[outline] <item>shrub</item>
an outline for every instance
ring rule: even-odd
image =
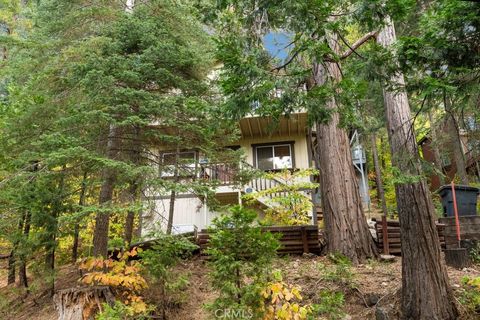
[[[329,319],[339,319],[343,318],[345,314],[342,310],[344,303],[344,295],[340,292],[336,292],[328,290],[321,290],[320,293],[320,303],[312,305],[312,313],[316,315],[327,317]]]
[[[327,257],[334,263],[333,267],[320,264],[319,268],[322,273],[325,280],[333,282],[340,284],[344,286],[352,287],[355,285],[354,280],[354,275],[351,269],[352,264],[350,260],[346,257],[340,254],[331,254]]]
[[[154,280],[155,286],[159,288],[161,293],[158,309],[159,313],[164,315],[169,305],[179,303],[185,298],[184,294],[184,290],[189,283],[185,275],[174,271],[174,267],[178,264],[181,259],[189,257],[194,250],[199,248],[187,239],[182,237],[167,235],[163,235],[157,236],[156,244],[149,250],[145,250],[141,255],[142,259],[141,263],[145,268],[149,276]]]
[[[265,222],[268,224],[291,225],[302,225],[310,223],[309,215],[311,214],[313,206],[311,198],[303,193],[303,190],[311,190],[317,188],[318,184],[302,181],[302,178],[317,174],[317,171],[310,169],[305,169],[293,172],[286,170],[264,174],[267,179],[281,182],[262,191],[247,194],[243,197],[249,204],[256,200],[260,200],[268,205],[269,208],[265,210]]]
[[[147,283],[140,273],[142,268],[140,264],[136,261],[129,261],[129,259],[136,256],[140,249],[133,248],[133,250],[118,254],[118,260],[98,258],[90,258],[84,261],[79,268],[87,272],[80,280],[83,283],[89,285],[102,285],[109,286],[112,290],[115,296],[119,300],[114,307],[109,307],[108,312],[122,313],[122,319],[138,319],[147,313],[149,308],[139,294],[141,290],[147,288]],[[119,303],[123,305],[121,308],[117,305]]]
[[[212,305],[206,306],[217,318],[224,315],[225,310],[234,310],[232,319],[253,316],[257,318],[261,316],[261,294],[268,280],[268,271],[279,247],[279,243],[275,236],[268,232],[263,232],[255,222],[257,215],[255,211],[236,206],[230,209],[230,214],[223,215],[213,221],[214,228],[210,230],[210,238],[209,247],[206,251],[210,258],[212,286],[219,291],[219,296]]]
[[[465,276],[462,280],[462,292],[459,300],[462,305],[466,307],[466,309],[473,313],[480,314],[480,277],[470,278]]]
[[[263,306],[264,320],[288,320],[292,319],[301,320],[305,320],[308,316],[312,314],[312,306],[308,304],[304,306],[300,305],[302,298],[299,287],[288,285],[283,281],[280,271],[276,271],[274,274],[274,281],[268,283],[262,293],[263,297]]]

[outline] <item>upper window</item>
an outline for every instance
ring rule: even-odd
[[[191,164],[196,162],[196,155],[195,151],[186,151],[184,152],[179,152],[178,156],[179,162],[183,164],[188,163],[186,164]],[[162,153],[162,164],[165,165],[173,165],[175,164],[176,154],[175,152],[164,152],[166,153]]]
[[[292,147],[291,144],[280,144],[276,145],[260,146],[255,147],[256,163],[256,167],[261,170],[289,169],[293,168]]]
[[[179,176],[191,176],[195,174],[195,171],[197,159],[197,155],[195,151],[184,151],[178,153],[178,162],[177,167]],[[161,154],[162,165],[161,166],[161,177],[173,177],[175,172],[175,168],[176,152],[165,152]]]

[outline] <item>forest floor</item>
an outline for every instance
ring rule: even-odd
[[[309,256],[288,256],[276,259],[273,267],[282,271],[284,282],[301,287],[304,303],[320,303],[325,292],[343,292],[345,303],[339,305],[338,310],[332,309],[330,314],[322,319],[376,319],[376,312],[387,312],[390,319],[396,319],[399,306],[399,297],[401,282],[401,258],[397,257],[394,262],[385,262],[371,261],[365,264],[353,267],[335,264],[328,257]],[[183,291],[183,298],[176,303],[168,313],[169,319],[182,320],[208,320],[212,318],[204,309],[204,304],[212,302],[215,297],[215,293],[211,288],[208,275],[208,264],[204,257],[195,257],[180,264],[175,272],[188,274],[189,283]],[[32,287],[32,294],[26,295],[16,288],[7,287],[5,281],[6,275],[4,271],[0,276],[0,319],[29,320],[53,320],[57,318],[52,299],[46,296],[40,287]],[[448,268],[449,275],[463,319],[478,319],[479,315],[469,315],[465,307],[459,304],[458,301],[462,294],[462,288],[461,279],[466,276],[471,277],[480,277],[480,265],[460,270]],[[56,290],[72,287],[78,285],[79,272],[73,264],[60,268],[56,284]],[[158,295],[154,286],[144,292],[145,300],[155,304]],[[5,270],[4,266],[0,264],[0,270]]]

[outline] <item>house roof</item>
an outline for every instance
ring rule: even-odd
[[[298,113],[293,113],[287,116],[281,116],[280,119],[276,120],[271,117],[265,116],[250,116],[242,118],[239,122],[242,138],[265,137],[269,137],[277,135],[291,135],[306,134],[308,130],[308,117],[306,112],[302,112]]]

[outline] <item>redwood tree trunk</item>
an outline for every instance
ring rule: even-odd
[[[418,320],[425,319],[457,319],[458,315],[445,267],[441,260],[439,241],[434,219],[435,213],[428,187],[425,181],[421,177],[421,165],[416,142],[407,94],[404,89],[404,79],[403,74],[398,73],[389,77],[394,90],[385,84],[383,92],[388,126],[388,132],[392,157],[392,163],[405,177],[408,182],[395,184],[395,187],[401,232],[402,260],[402,279],[401,318]],[[385,28],[378,34],[377,42],[388,49],[396,40],[394,25],[391,19],[387,16]]]
[[[385,194],[384,191],[383,182],[380,165],[379,162],[378,152],[376,144],[377,139],[375,134],[372,134],[371,138],[373,159],[375,171],[375,178],[377,190],[377,196],[381,204],[382,209],[384,217],[385,216],[387,216],[388,212],[386,204]]]
[[[320,184],[323,214],[327,239],[327,247],[329,252],[338,252],[350,258],[355,265],[377,255],[376,247],[368,227],[364,213],[358,184],[353,165],[349,140],[346,130],[339,127],[339,116],[338,112],[332,112],[331,120],[326,123],[318,120],[316,124],[318,164],[320,175]],[[336,82],[341,79],[341,72],[337,63],[325,62],[324,64],[314,63],[313,68],[313,86],[325,86],[329,81]],[[333,110],[337,109],[336,100],[332,98],[325,107]],[[329,44],[333,50],[338,51],[338,42],[330,38]]]
[[[95,221],[95,226],[93,242],[93,256],[101,256],[106,258],[108,254],[108,242],[109,222],[110,212],[107,210],[103,210],[97,213]],[[99,198],[99,205],[104,206],[108,206],[112,201],[116,178],[116,175],[113,169],[109,168],[104,168],[102,175],[103,182],[101,188]],[[108,159],[115,159],[117,147],[118,129],[115,125],[111,125],[109,130],[106,153]]]

